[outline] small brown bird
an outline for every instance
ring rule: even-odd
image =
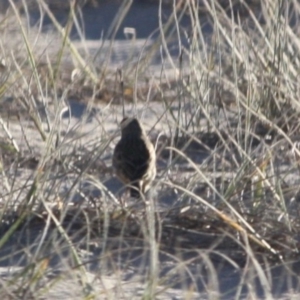
[[[113,167],[118,178],[125,184],[130,184],[130,197],[139,198],[141,193],[143,194],[149,190],[151,182],[153,181],[156,175],[156,157],[155,150],[142,125],[136,118],[125,118],[120,122],[121,132],[121,138],[115,148],[113,156]]]

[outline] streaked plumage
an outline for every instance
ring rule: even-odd
[[[130,193],[131,197],[140,198],[140,192],[144,194],[150,187],[151,182],[153,181],[156,175],[156,157],[153,145],[147,136],[140,122],[134,118],[124,118],[121,123],[121,138],[115,148],[113,156],[113,167],[118,178],[125,184],[130,186]]]

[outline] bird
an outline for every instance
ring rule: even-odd
[[[156,156],[154,147],[146,133],[140,121],[136,118],[125,117],[120,123],[121,131],[121,137],[114,150],[112,162],[115,173],[118,179],[124,184],[129,186],[130,197],[135,198],[139,198],[149,190],[152,182],[156,176]]]

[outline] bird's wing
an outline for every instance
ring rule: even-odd
[[[140,179],[144,176],[148,169],[149,165],[150,154],[146,144],[144,140],[140,139],[124,139],[119,142],[116,147],[114,153],[113,162],[115,169],[130,181],[135,181]]]

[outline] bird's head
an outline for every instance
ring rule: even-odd
[[[141,124],[138,120],[139,119],[134,118],[124,117],[120,124],[122,136],[134,135],[141,136],[144,132],[144,130]]]

